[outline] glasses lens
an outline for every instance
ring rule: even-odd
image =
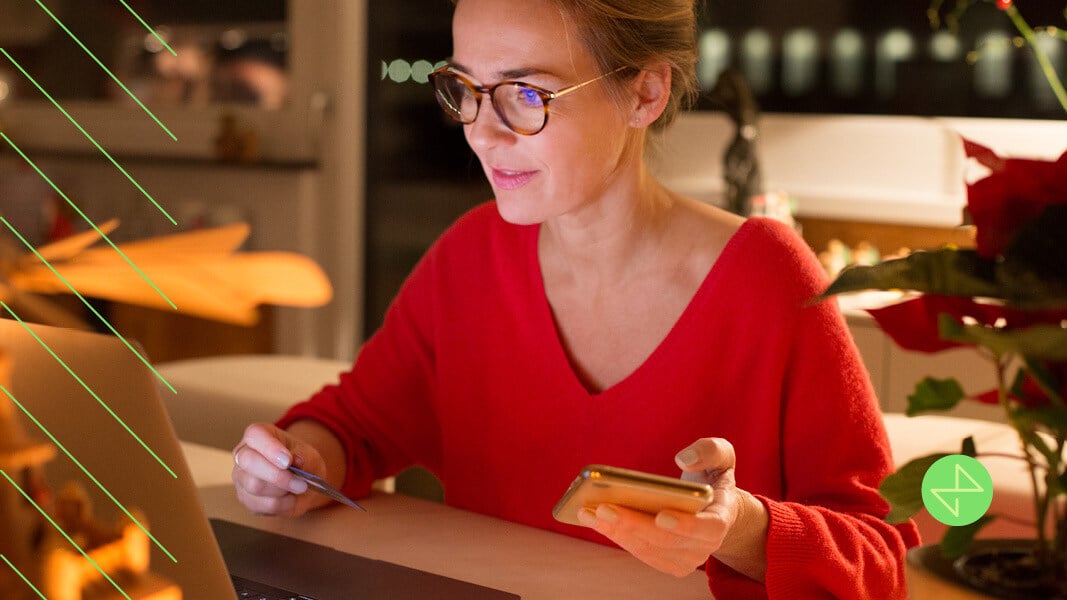
[[[433,80],[438,101],[441,106],[449,116],[462,123],[468,123],[473,122],[477,114],[478,104],[473,90],[462,80],[454,74],[446,73],[436,74]]]
[[[541,92],[521,84],[505,84],[496,88],[493,93],[493,104],[505,122],[516,132],[522,134],[530,134],[538,132],[544,127],[546,115],[545,99]]]

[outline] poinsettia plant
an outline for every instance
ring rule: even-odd
[[[821,296],[871,289],[906,291],[904,300],[884,308],[868,310],[878,324],[901,348],[930,353],[958,347],[971,347],[987,358],[996,375],[996,389],[965,391],[955,379],[925,378],[909,398],[908,415],[953,408],[961,401],[996,403],[1004,409],[1006,420],[1020,436],[1020,458],[1029,468],[1033,488],[1035,539],[1034,559],[1052,589],[1067,590],[1067,316],[1067,151],[1055,161],[1004,159],[985,147],[965,140],[965,153],[990,170],[990,175],[967,186],[967,214],[975,232],[975,247],[916,251],[903,258],[844,270]],[[903,522],[922,508],[921,483],[926,470],[944,453],[915,459],[884,480],[880,489],[891,505],[890,522]],[[950,528],[941,543],[942,554],[957,557],[967,549],[978,530],[996,517],[988,515],[969,526]],[[963,442],[960,453],[981,456],[972,439]]]

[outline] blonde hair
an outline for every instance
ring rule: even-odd
[[[671,91],[670,98],[663,112],[651,126],[652,130],[662,130],[672,123],[679,112],[691,106],[699,91],[696,75],[697,49],[695,0],[552,0],[563,14],[575,23],[583,45],[594,57],[602,73],[608,73],[622,66],[642,69],[654,62],[665,60],[671,67]],[[617,85],[611,88],[617,100],[622,100],[621,87]],[[615,80],[634,71],[624,70],[610,80]],[[460,0],[451,0],[454,5]]]
[[[669,101],[663,112],[650,128],[660,131],[669,125],[681,110],[690,107],[698,92],[695,68],[697,60],[696,29],[696,13],[693,0],[552,0],[575,24],[584,47],[593,55],[601,71],[607,73],[621,66],[629,66],[640,69],[658,61],[665,61],[671,68],[671,93]]]

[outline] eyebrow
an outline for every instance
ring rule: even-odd
[[[517,79],[532,75],[538,75],[542,74],[546,75],[555,76],[553,74],[543,70],[531,67],[523,67],[525,68],[513,69],[497,72],[496,75],[503,80],[508,80]],[[463,65],[451,59],[447,62],[454,68],[460,71],[470,74],[471,70]]]

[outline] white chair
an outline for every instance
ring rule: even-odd
[[[350,363],[334,360],[282,355],[235,355],[182,360],[155,365],[158,372],[178,393],[173,392],[160,382],[160,392],[179,439],[227,450],[232,449],[239,441],[246,426],[254,422],[271,422],[281,416],[288,407],[309,397],[324,385],[337,382],[339,373],[351,367]]]
[[[351,367],[351,363],[335,360],[283,355],[232,355],[181,360],[154,365],[158,372],[177,393],[160,382],[160,393],[179,439],[185,441],[230,451],[240,440],[246,427],[253,422],[274,422],[292,405],[308,398],[326,384],[338,383],[339,374]],[[387,492],[397,491],[394,478],[376,481],[375,488]]]

